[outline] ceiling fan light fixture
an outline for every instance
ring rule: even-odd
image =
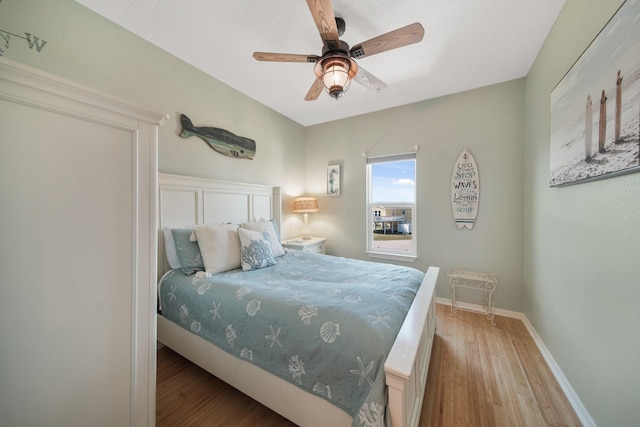
[[[314,70],[317,77],[322,81],[323,85],[331,97],[335,99],[339,98],[349,89],[351,81],[358,71],[358,66],[352,59],[345,55],[340,54],[336,54],[327,57],[316,63]]]

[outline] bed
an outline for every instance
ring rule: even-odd
[[[300,426],[418,426],[435,327],[435,285],[439,269],[431,266],[424,274],[412,269],[389,265],[300,252],[276,253],[276,245],[264,259],[242,258],[242,267],[211,274],[200,272],[188,275],[181,269],[172,269],[166,249],[181,246],[170,238],[186,239],[190,226],[198,226],[188,240],[197,240],[209,268],[213,259],[220,263],[219,254],[212,258],[205,232],[212,232],[202,224],[215,224],[216,233],[224,233],[224,229],[242,224],[271,230],[271,236],[265,231],[246,232],[237,227],[243,255],[258,242],[268,246],[281,224],[281,195],[278,187],[227,182],[164,174],[159,174],[158,272],[160,305],[166,315],[158,314],[158,341]],[[350,342],[348,320],[328,312],[342,305],[353,311],[355,306],[372,306],[373,302],[364,301],[374,281],[391,305],[360,317],[371,321],[379,331],[394,330],[384,354],[375,359],[369,353],[361,358],[355,348],[337,351],[349,356],[351,367],[329,355],[319,356],[319,348],[329,348],[340,342]],[[290,300],[294,307],[273,309],[279,314],[290,311],[302,328],[314,329],[305,342],[286,354],[277,354],[281,349],[295,341],[288,325],[268,317],[269,307]],[[227,321],[230,311],[226,312],[224,321],[219,313],[233,304],[240,305],[243,319]],[[320,379],[322,363],[334,368],[343,365],[344,374],[333,373],[334,378]],[[205,305],[205,317],[199,318],[186,307]],[[360,386],[350,390],[340,383],[342,377],[349,377]],[[252,336],[247,336],[251,323],[255,321],[261,328]],[[272,356],[260,355],[255,348],[258,341]],[[327,278],[329,271],[343,271],[341,279]],[[201,302],[185,302],[188,297],[211,299]],[[378,333],[374,330],[371,335],[388,339],[390,333]],[[374,384],[384,382],[382,398]],[[396,321],[387,314],[397,311],[402,317]],[[267,363],[270,357],[275,358],[277,369]],[[374,403],[382,401],[387,403],[381,411]],[[261,292],[282,292],[279,298]],[[405,274],[408,278],[401,283],[396,274]],[[174,298],[178,303],[173,309],[167,304]]]

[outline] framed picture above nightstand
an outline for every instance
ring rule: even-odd
[[[312,237],[308,239],[303,239],[300,237],[297,238],[289,239],[281,242],[283,247],[289,250],[293,250],[313,253],[326,254],[325,243],[327,238],[316,237]]]

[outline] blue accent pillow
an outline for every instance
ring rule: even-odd
[[[171,269],[175,269],[180,268],[180,261],[177,254],[176,249],[174,238],[170,228],[166,226],[163,230],[165,250],[166,257]]]
[[[284,255],[285,253],[284,249],[281,244],[277,227],[275,221],[266,221],[263,220],[259,221],[255,221],[241,224],[242,228],[263,233],[268,232],[269,236],[268,240],[270,244],[273,255],[276,258]]]
[[[270,222],[272,223],[275,233],[277,237],[279,243],[280,242],[281,244],[281,238],[277,223],[274,219],[271,219]]]
[[[172,229],[171,232],[174,238],[176,251],[182,271],[187,275],[191,275],[198,271],[203,271],[205,270],[202,256],[197,241],[191,241],[190,237],[194,230],[190,228],[186,228],[184,229]]]
[[[242,228],[238,228],[238,235],[240,239],[241,249],[241,266],[243,271],[247,271],[259,269],[275,265],[276,263],[271,247],[270,239],[271,237],[269,231],[259,232]]]

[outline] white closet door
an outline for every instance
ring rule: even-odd
[[[114,110],[114,104],[108,100],[106,111],[103,99],[76,87],[63,87],[57,79],[53,90],[27,71],[25,80],[21,67],[10,64],[8,69],[0,69],[0,305],[0,425],[112,426],[153,425],[155,405],[155,183],[156,130],[154,125]]]

